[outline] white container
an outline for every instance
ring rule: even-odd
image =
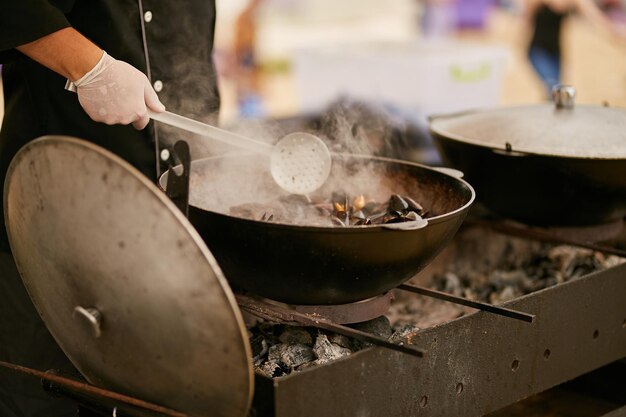
[[[500,104],[504,71],[508,54],[505,48],[494,46],[482,46],[449,42],[443,43],[393,43],[358,45],[300,50],[293,54],[293,71],[300,109],[303,113],[319,111],[341,96],[393,105],[427,114],[456,111],[475,108],[496,106]]]

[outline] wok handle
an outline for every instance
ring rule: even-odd
[[[166,194],[185,215],[187,218],[189,213],[189,183],[191,160],[189,145],[184,141],[180,140],[175,143],[173,149],[173,155],[174,159],[170,165],[168,171],[167,182],[165,190]],[[179,162],[183,172],[179,174],[173,165]]]

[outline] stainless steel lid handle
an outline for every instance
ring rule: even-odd
[[[102,315],[97,309],[93,308],[85,308],[81,306],[75,306],[73,313],[73,317],[80,317],[82,322],[87,324],[90,328],[94,337],[98,339],[101,335],[101,329]]]
[[[574,86],[558,84],[552,88],[552,97],[554,102],[557,109],[570,109],[574,107],[575,102],[576,90]]]

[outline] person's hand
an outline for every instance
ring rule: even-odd
[[[73,82],[77,92],[79,101],[86,113],[95,121],[110,125],[115,124],[132,124],[138,130],[145,128],[149,121],[148,109],[157,112],[161,112],[165,110],[157,95],[146,76],[128,63],[114,59],[105,52],[95,67],[78,80]]]

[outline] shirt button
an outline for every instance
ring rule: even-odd
[[[161,92],[163,88],[163,84],[161,80],[156,80],[153,85],[155,92]]]
[[[151,11],[146,11],[144,14],[144,21],[148,23],[152,21],[153,15]]]

